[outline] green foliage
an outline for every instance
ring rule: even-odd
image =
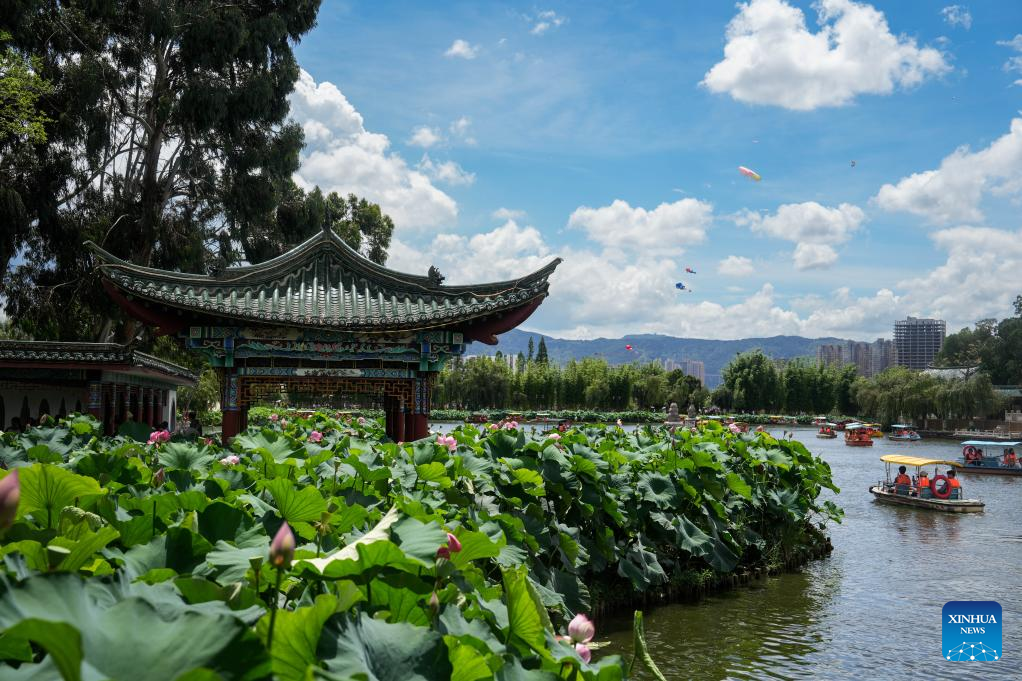
[[[974,329],[967,328],[948,336],[933,363],[938,366],[979,367],[989,376],[994,385],[1022,385],[1022,295],[1015,300],[1015,316],[1001,320],[987,319],[977,322]]]
[[[378,421],[339,421],[317,412],[306,418],[296,414],[237,436],[230,449],[182,443],[151,445],[97,436],[89,421],[71,419],[54,428],[0,436],[5,459],[20,472],[21,500],[16,521],[0,538],[3,578],[0,582],[0,668],[27,678],[133,678],[142,668],[146,679],[257,678],[346,678],[405,679],[564,678],[608,681],[626,676],[617,656],[586,663],[557,637],[574,614],[594,609],[599,593],[652,598],[667,583],[695,573],[729,572],[800,554],[822,541],[821,522],[841,512],[818,498],[823,487],[833,489],[829,467],[796,442],[779,442],[764,434],[737,436],[714,425],[698,430],[586,428],[556,434],[460,427],[455,452],[431,439],[400,445],[385,441]],[[299,539],[293,563],[278,573],[269,563],[270,539],[286,519]],[[461,549],[442,557],[450,532],[459,538]],[[33,449],[42,448],[55,463],[31,462]],[[167,470],[161,486],[151,486],[158,468]],[[313,428],[323,434],[321,443],[307,441]]]
[[[40,98],[48,94],[52,89],[49,83],[39,76],[40,60],[34,57],[28,57],[5,44],[12,36],[0,30],[0,150],[22,143],[39,144],[46,142],[46,133],[44,125],[51,121],[36,106]]]
[[[945,419],[984,417],[1001,409],[1001,404],[994,391],[989,376],[980,372],[967,378],[944,379],[928,375],[902,367],[893,367],[870,379],[859,378],[852,387],[862,415],[874,418],[887,425],[903,420],[920,419],[933,415]]]

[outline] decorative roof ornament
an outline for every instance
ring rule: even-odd
[[[440,272],[438,268],[434,265],[431,265],[427,275],[431,286],[438,287],[442,284],[445,278]]]

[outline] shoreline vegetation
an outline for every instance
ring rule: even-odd
[[[819,494],[834,487],[829,466],[796,441],[780,441],[767,434],[734,434],[711,421],[692,431],[585,426],[538,432],[511,424],[457,427],[452,433],[403,444],[388,442],[379,421],[315,413],[308,417],[271,412],[265,426],[252,427],[224,448],[211,439],[189,441],[156,432],[144,443],[125,436],[103,437],[91,416],[73,416],[57,424],[0,436],[0,519],[4,520],[0,545],[7,581],[0,589],[0,625],[5,631],[4,663],[25,672],[89,667],[116,678],[144,663],[151,679],[274,677],[299,680],[315,674],[342,679],[354,674],[441,680],[467,668],[470,678],[532,678],[525,673],[549,672],[561,678],[622,679],[630,672],[625,661],[590,650],[591,624],[579,615],[594,617],[597,643],[601,615],[738,586],[765,574],[793,568],[830,550],[825,525],[842,517],[839,507]],[[160,631],[124,622],[157,623]]]

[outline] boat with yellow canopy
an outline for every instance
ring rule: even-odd
[[[885,465],[885,479],[868,488],[877,501],[893,505],[908,506],[946,512],[961,513],[983,512],[985,504],[977,499],[966,499],[962,497],[962,488],[952,484],[948,477],[938,472],[936,466],[947,466],[949,471],[962,467],[958,462],[903,455],[885,455],[879,458]],[[909,482],[899,481],[891,472],[891,466],[901,466],[914,469],[915,474],[909,478]],[[934,467],[932,476],[925,469],[930,466]]]

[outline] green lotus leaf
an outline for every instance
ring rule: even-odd
[[[280,515],[289,523],[318,521],[327,510],[327,503],[317,488],[309,486],[299,490],[293,483],[285,479],[277,478],[265,483],[265,487],[272,495]]]
[[[76,505],[84,499],[106,494],[96,481],[49,464],[37,464],[19,469],[20,501],[18,508],[18,517],[32,515],[35,520],[47,528],[54,528],[64,507]]]
[[[435,631],[405,623],[390,623],[374,619],[364,612],[357,615],[335,616],[327,625],[322,634],[317,652],[328,670],[337,678],[357,677],[370,681],[445,681],[450,678],[453,671],[442,636]]]
[[[169,470],[180,470],[191,471],[202,474],[207,473],[215,458],[214,454],[206,447],[201,447],[192,442],[169,442],[161,445],[158,454],[159,465]]]

